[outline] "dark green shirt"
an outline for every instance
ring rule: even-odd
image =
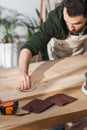
[[[54,9],[54,10],[50,12],[48,17],[46,21],[41,25],[39,31],[34,34],[30,40],[26,43],[24,45],[22,48],[23,50],[23,48],[27,48],[27,49],[31,50],[32,54],[32,56],[36,55],[36,53],[37,55],[40,50],[42,57],[43,60],[47,60],[48,59],[47,48],[47,44],[50,40],[50,39],[54,37],[58,39],[64,39],[66,38],[68,34],[68,30],[65,22],[63,18],[63,13],[62,6],[58,6],[58,7]]]

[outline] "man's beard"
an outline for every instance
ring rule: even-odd
[[[77,31],[70,31],[69,30],[70,34],[75,35],[82,35],[87,34],[87,25],[85,26],[81,29]]]

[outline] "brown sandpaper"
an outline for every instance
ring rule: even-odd
[[[35,99],[33,100],[27,104],[23,107],[22,108],[23,110],[27,110],[27,111],[31,110],[30,108],[32,107],[32,111],[34,113],[39,113],[45,110],[55,104],[46,100],[44,101],[45,100]]]
[[[21,108],[24,110],[26,110],[30,112],[36,113],[40,113],[44,111],[54,105],[62,106],[70,103],[77,100],[78,99],[64,94],[62,92],[61,94],[57,94],[49,97],[44,100],[39,99],[35,99],[31,101]]]
[[[62,106],[72,102],[78,99],[75,98],[67,95],[60,93],[62,94],[57,94],[47,98],[48,99],[44,99],[49,101],[55,103],[55,105]]]

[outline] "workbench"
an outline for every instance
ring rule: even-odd
[[[74,56],[65,58],[60,60],[48,61],[39,62],[30,64],[29,74],[31,75],[31,79],[32,81],[36,87],[36,89],[30,92],[21,92],[17,90],[18,84],[19,86],[18,79],[18,67],[6,68],[4,68],[0,69],[0,99],[3,101],[7,101],[11,100],[16,99],[19,101],[19,108],[20,108],[27,103],[33,99],[44,99],[50,96],[55,94],[62,93],[72,96],[78,99],[76,101],[64,106],[57,106],[55,105],[43,112],[38,114],[31,113],[27,115],[22,116],[10,115],[0,115],[0,130],[42,130],[48,128],[71,121],[79,119],[83,117],[87,116],[87,97],[82,93],[81,88],[82,85],[84,81],[84,73],[87,72],[87,56],[85,55],[82,55],[78,56]]]

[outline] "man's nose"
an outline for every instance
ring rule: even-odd
[[[75,29],[74,25],[73,24],[69,24],[69,29],[70,31],[74,31]]]

